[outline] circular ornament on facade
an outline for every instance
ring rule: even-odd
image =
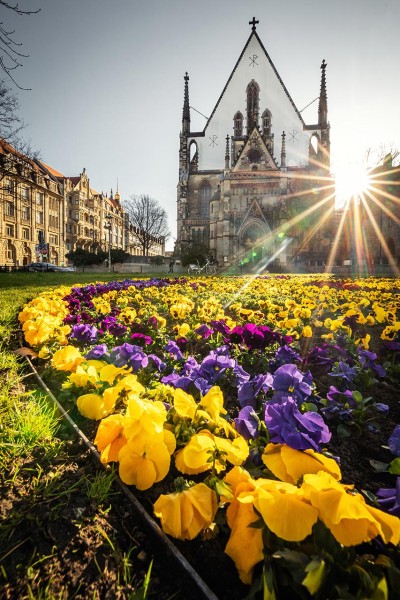
[[[248,158],[251,163],[256,163],[260,162],[261,158],[261,153],[258,149],[254,148],[253,148],[249,151],[248,156]]]

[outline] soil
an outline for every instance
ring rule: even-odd
[[[175,598],[199,600],[206,597],[191,581],[174,558],[146,525],[117,486],[113,485],[111,497],[103,503],[89,502],[82,483],[86,478],[93,479],[100,469],[87,447],[65,426],[59,433],[65,441],[63,450],[52,458],[44,457],[40,446],[28,463],[22,457],[16,461],[15,472],[3,474],[0,486],[0,516],[8,526],[7,533],[0,538],[0,598],[9,600],[30,598],[59,599],[135,599],[135,589],[141,586],[153,561],[148,597],[163,600]],[[379,432],[369,431],[367,427],[350,429],[350,437],[340,437],[334,432],[329,448],[331,453],[340,457],[343,483],[353,483],[358,491],[376,492],[379,487],[394,487],[394,475],[373,470],[370,461],[389,463],[393,457],[387,446],[387,441],[396,424],[400,423],[400,406],[397,387],[379,382],[371,391],[371,395],[390,406],[388,417],[375,413],[373,421],[379,425]],[[217,537],[209,539],[200,537],[192,542],[174,542],[177,549],[183,554],[219,600],[244,600],[250,589],[240,583],[234,564],[223,552],[229,533],[222,523]],[[152,503],[159,495],[172,490],[172,476],[145,494],[132,490],[151,516]],[[32,471],[40,464],[43,481],[50,480],[53,473],[59,473],[59,485],[54,495],[31,478]],[[93,440],[94,426],[86,426],[85,433]]]

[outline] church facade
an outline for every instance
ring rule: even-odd
[[[286,88],[256,31],[257,20],[250,21],[251,33],[202,132],[192,131],[189,100],[189,75],[184,76],[184,97],[179,155],[179,176],[177,199],[177,249],[182,255],[194,248],[205,248],[221,267],[241,266],[249,270],[267,268],[272,265],[290,267],[306,259],[322,265],[327,261],[332,244],[332,224],[335,212],[333,185],[330,173],[330,129],[328,118],[326,79],[326,63],[322,60],[317,120],[314,124],[306,124]]]

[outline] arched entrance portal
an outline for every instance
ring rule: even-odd
[[[239,250],[240,260],[251,266],[254,266],[261,262],[267,264],[269,259],[273,256],[274,252],[273,239],[272,241],[271,231],[266,223],[259,220],[253,220],[246,223],[239,235]]]

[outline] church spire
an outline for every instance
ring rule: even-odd
[[[185,83],[184,92],[184,102],[183,106],[182,125],[182,134],[189,134],[190,130],[190,117],[189,94],[189,85],[188,87],[189,77],[186,71],[184,78]]]
[[[328,121],[328,117],[327,112],[328,114],[327,102],[326,81],[326,77],[325,70],[326,72],[327,63],[323,59],[321,66],[321,81],[319,102],[318,113],[318,124],[321,126],[326,126]]]
[[[286,135],[284,130],[282,133],[281,156],[281,167],[286,167],[286,140],[285,142]]]
[[[225,160],[225,169],[229,169],[230,155],[229,143],[230,141],[229,135],[227,135],[226,138]]]

